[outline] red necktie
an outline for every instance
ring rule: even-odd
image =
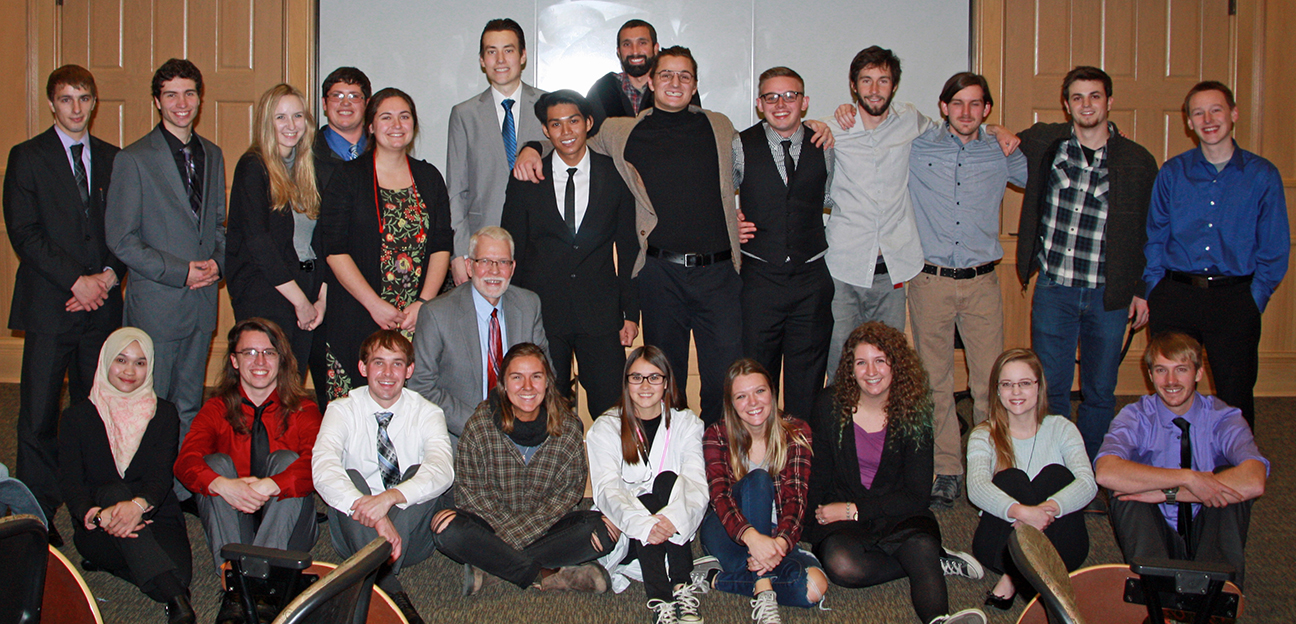
[[[496,386],[501,362],[503,357],[501,333],[496,309],[492,310],[489,329],[488,343],[488,363],[487,367],[488,383],[488,391]]]

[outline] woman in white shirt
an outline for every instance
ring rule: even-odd
[[[991,386],[997,389],[999,401],[991,403],[988,419],[975,428],[969,438],[967,454],[968,495],[971,502],[983,512],[973,540],[973,554],[986,567],[1003,575],[987,596],[984,604],[1000,609],[1009,609],[1019,586],[1025,592],[1031,587],[1017,574],[1005,552],[1009,534],[1016,523],[1028,524],[1046,533],[1070,571],[1082,565],[1089,551],[1088,535],[1081,511],[1098,491],[1082,438],[1074,424],[1065,416],[1047,415],[1047,392],[1039,357],[1029,349],[1011,349],[999,355],[991,371]]]
[[[632,551],[638,561],[654,622],[700,622],[696,593],[706,593],[707,584],[692,582],[693,564],[690,545],[709,503],[701,444],[704,423],[685,406],[667,358],[659,348],[649,345],[631,351],[624,370],[622,395],[618,405],[595,420],[586,437],[594,504],[622,533],[612,553],[605,558],[614,577],[621,575],[619,587],[624,587],[624,574],[634,572],[621,562]]]

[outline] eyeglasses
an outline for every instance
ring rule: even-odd
[[[627,375],[627,381],[631,384],[640,384],[646,381],[651,385],[663,385],[666,379],[665,375],[658,373],[654,373],[646,375],[638,373],[631,373]]]
[[[1038,384],[1038,380],[1030,379],[1025,379],[1017,382],[1005,381],[1000,381],[998,384],[998,388],[1000,392],[1010,392],[1015,389],[1019,389],[1025,391],[1029,391],[1035,389]]]
[[[251,361],[256,360],[259,356],[263,356],[267,360],[276,360],[279,356],[279,352],[275,349],[271,348],[265,349],[258,349],[252,348],[234,352],[244,360]]]
[[[681,84],[690,84],[695,80],[695,76],[691,72],[685,71],[680,71],[662,70],[657,72],[656,76],[660,80],[668,83],[677,78]]]
[[[469,258],[469,261],[474,262],[478,270],[499,269],[509,269],[513,267],[515,263],[513,260],[497,260],[486,258]]]
[[[803,93],[798,91],[789,91],[781,93],[765,93],[758,96],[765,104],[772,105],[777,104],[780,99],[789,104],[794,103],[802,97]]]
[[[360,102],[365,100],[365,94],[358,92],[330,92],[325,96],[329,99],[335,102],[342,102],[344,99],[352,102]]]

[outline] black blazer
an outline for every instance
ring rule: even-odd
[[[122,297],[120,285],[111,289],[104,304],[94,312],[67,312],[64,307],[72,295],[70,289],[80,276],[101,273],[105,267],[112,267],[120,282],[125,276],[125,265],[114,256],[105,242],[104,207],[114,159],[119,149],[95,137],[88,137],[91,156],[89,216],[86,215],[66,153],[56,131],[52,128],[12,148],[5,175],[3,205],[8,235],[19,260],[8,327],[12,329],[59,333],[69,331],[77,319],[89,315],[96,330],[110,331],[120,326],[122,317]]]
[[[299,262],[293,242],[295,225],[292,208],[276,211],[270,210],[270,192],[268,172],[258,155],[246,152],[237,163],[230,192],[226,240],[226,281],[236,319],[261,317],[296,319],[291,303],[274,288],[299,277]],[[327,266],[323,252],[321,229],[318,222],[311,243],[316,255],[315,271],[321,271],[327,277]],[[316,159],[317,183],[328,179],[333,163]],[[317,298],[318,287],[305,292],[312,299]]]
[[[575,237],[568,231],[555,197],[553,185],[566,182],[565,166],[555,173],[553,153],[542,159],[546,178],[538,184],[509,178],[500,225],[514,236],[516,269],[513,282],[539,294],[546,334],[620,332],[624,320],[639,321],[638,287],[632,276],[633,265],[638,255],[639,245],[635,230],[635,200],[610,158],[591,150],[589,203]],[[617,264],[613,262],[613,244],[617,247]]]
[[[94,404],[87,399],[65,410],[59,425],[59,486],[75,527],[84,531],[83,520],[88,510],[95,506],[94,491],[110,483],[124,483],[135,496],[142,497],[156,508],[144,517],[151,518],[157,514],[180,515],[179,503],[172,490],[173,468],[178,452],[179,420],[175,405],[159,397],[154,417],[150,421],[135,455],[123,478],[118,473],[111,452],[105,426]]]
[[[857,524],[851,521],[819,525],[813,513],[819,505],[837,502],[853,502],[858,510],[860,524],[878,539],[887,536],[902,521],[919,515],[936,519],[928,507],[934,468],[932,435],[929,428],[920,441],[902,439],[889,425],[879,466],[871,488],[865,488],[860,481],[859,466],[853,428],[850,424],[844,430],[840,423],[840,413],[835,409],[834,386],[828,386],[816,398],[809,421],[812,429],[814,452],[804,527],[804,539],[815,545],[831,534]]]

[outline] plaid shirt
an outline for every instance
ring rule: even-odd
[[[737,481],[729,462],[729,441],[723,420],[707,428],[703,440],[703,452],[712,505],[730,537],[740,544],[740,536],[752,526],[744,516],[731,492]],[[802,519],[807,503],[808,481],[811,468],[811,448],[789,443],[786,462],[782,470],[771,477],[776,491],[775,502],[779,520],[772,537],[783,537],[790,546],[796,546],[802,531]],[[807,443],[811,443],[811,430],[805,421],[789,416],[783,416],[801,432]]]
[[[1042,226],[1041,268],[1044,275],[1062,286],[1096,288],[1104,285],[1105,245],[1109,190],[1106,147],[1095,151],[1093,164],[1088,162],[1077,137],[1073,134],[1070,139],[1061,144],[1054,157],[1041,218]]]
[[[455,460],[455,502],[459,508],[472,512],[488,522],[497,535],[514,548],[520,549],[534,542],[565,514],[575,509],[582,499],[588,471],[582,427],[579,420],[570,417],[562,435],[547,437],[529,463],[525,462],[515,444],[497,427],[498,409],[488,400],[481,403],[465,425]]]
[[[630,101],[635,115],[639,114],[644,92],[633,86],[627,73],[621,71],[618,76],[622,91]]]

